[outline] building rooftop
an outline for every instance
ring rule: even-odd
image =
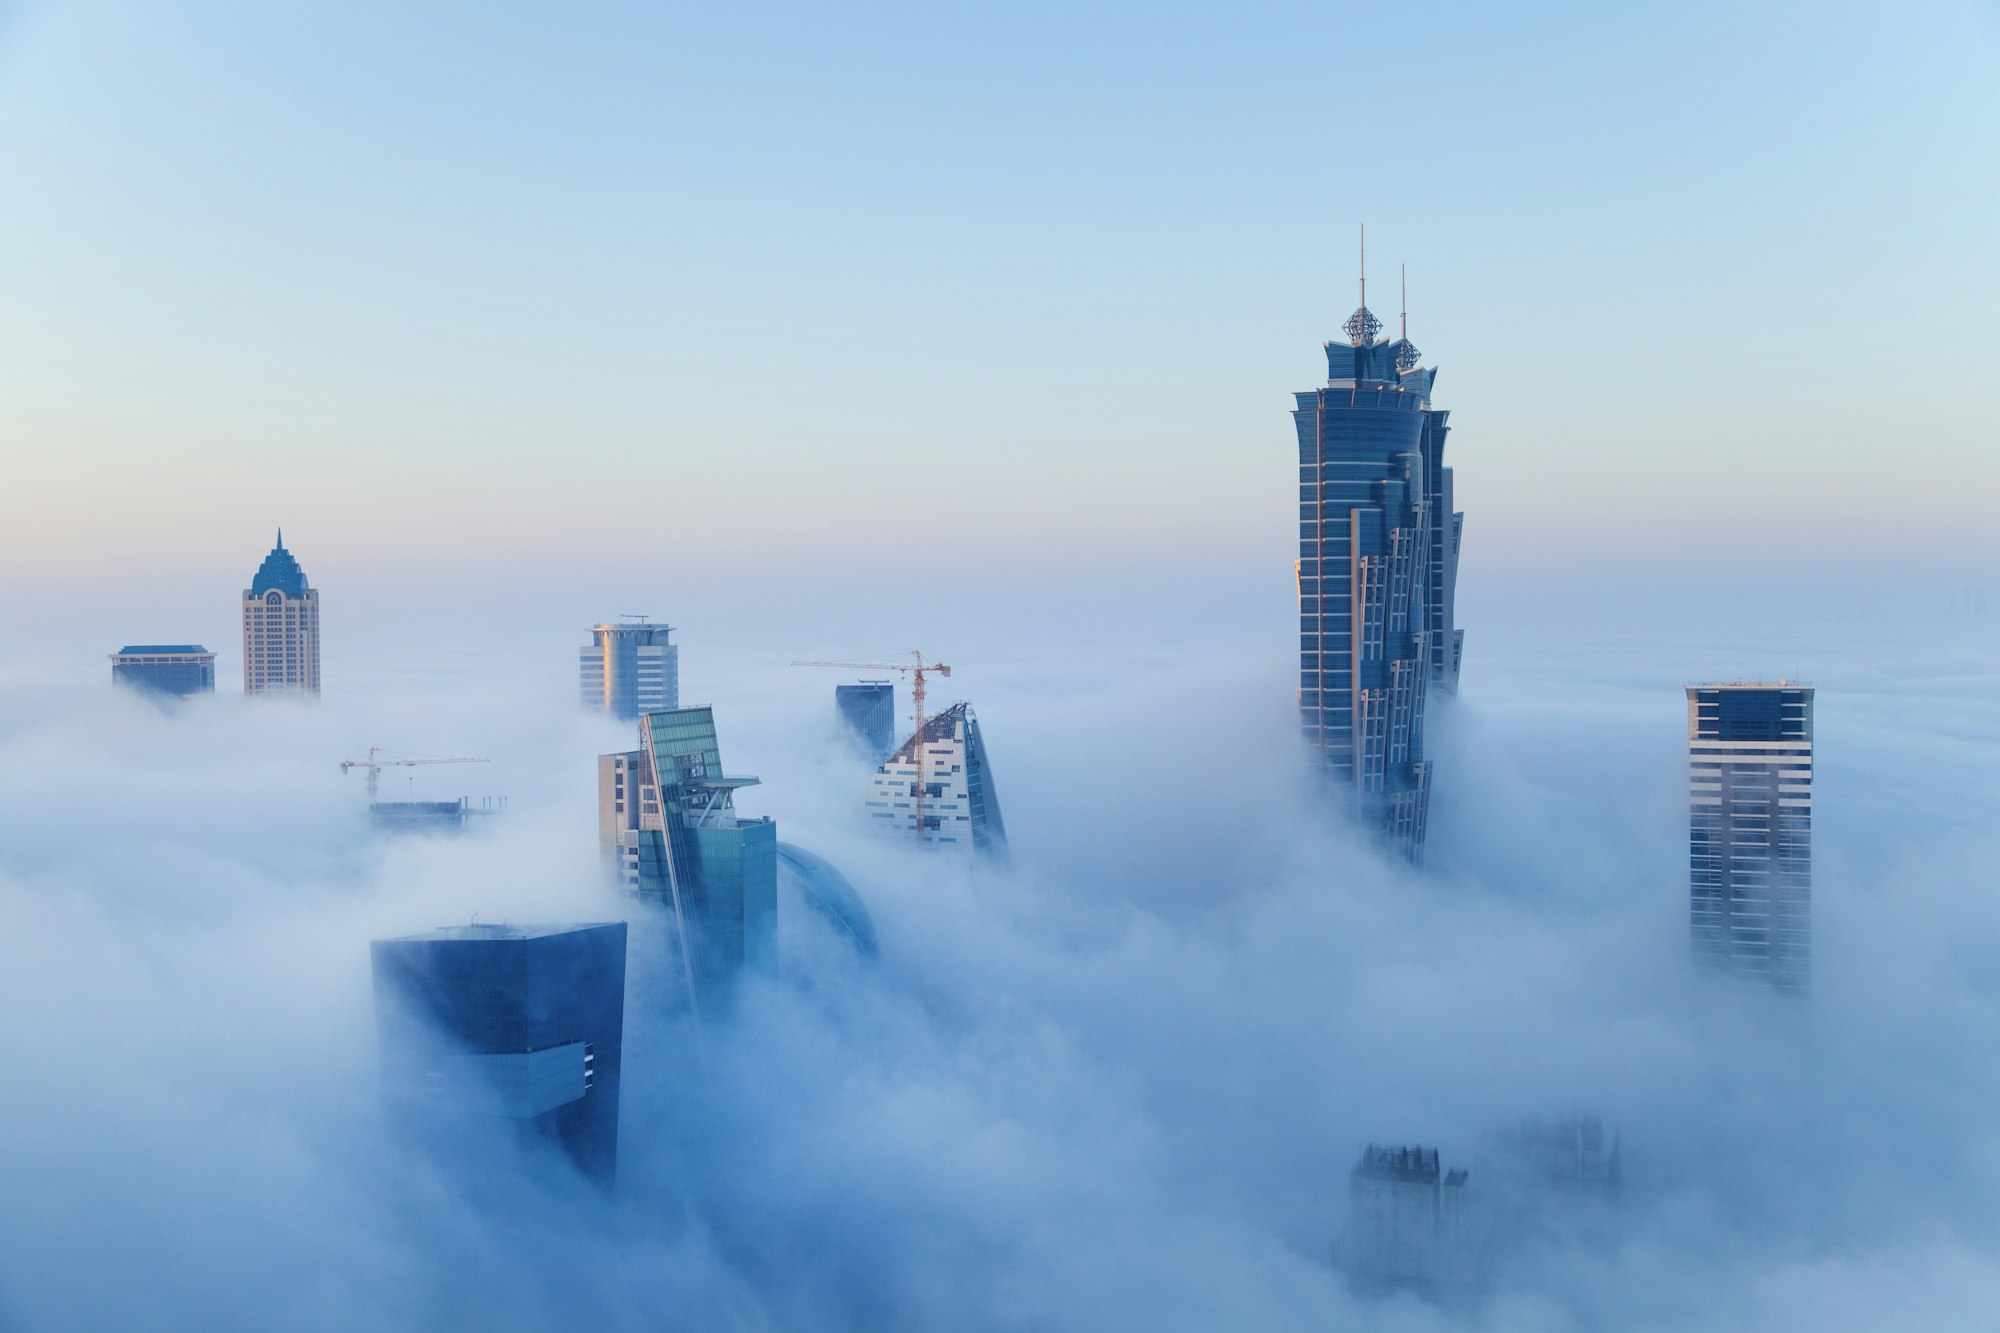
[[[166,655],[214,655],[202,645],[180,644],[178,645],[128,645],[118,650],[114,656],[145,655],[149,656]]]
[[[1369,1144],[1352,1172],[1355,1178],[1396,1180],[1434,1185],[1440,1178],[1438,1150],[1419,1147],[1385,1147]]]
[[[961,701],[925,719],[920,737],[914,734],[900,745],[887,762],[914,762],[917,743],[938,744],[952,740],[958,723],[966,716],[970,704]]]
[[[623,922],[550,924],[480,923],[475,922],[463,925],[438,927],[433,930],[395,937],[379,942],[390,943],[447,940],[489,940],[538,938],[582,931],[611,928],[623,928]]]
[[[301,597],[309,586],[302,569],[292,554],[283,548],[281,528],[277,535],[277,543],[261,564],[255,576],[250,590],[252,594],[260,596],[275,589],[288,597]]]

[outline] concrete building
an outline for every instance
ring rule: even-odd
[[[893,682],[885,680],[836,685],[835,690],[836,712],[846,735],[876,765],[888,757],[895,744],[895,694]]]
[[[643,713],[678,707],[678,647],[670,642],[671,627],[640,619],[630,623],[602,624],[592,627],[592,644],[580,650],[580,699],[586,708],[605,711],[622,720],[636,721]]]
[[[1370,1144],[1350,1174],[1349,1214],[1344,1241],[1336,1251],[1341,1265],[1358,1283],[1378,1287],[1405,1286],[1435,1292],[1466,1286],[1476,1278],[1477,1240],[1468,1204],[1468,1174],[1465,1170],[1442,1171],[1437,1150],[1420,1147],[1384,1147]]]
[[[1464,638],[1455,625],[1455,589],[1464,515],[1454,510],[1452,472],[1442,464],[1449,414],[1431,406],[1436,370],[1423,368],[1406,332],[1395,341],[1380,340],[1381,323],[1366,307],[1364,277],[1361,305],[1345,323],[1346,340],[1325,343],[1329,374],[1326,386],[1295,395],[1295,430],[1298,448],[1300,545],[1296,571],[1301,637],[1300,709],[1304,736],[1328,772],[1353,799],[1362,825],[1380,832],[1412,859],[1419,859],[1426,833],[1431,766],[1424,756],[1424,722],[1430,690],[1456,691]]]
[[[712,708],[701,706],[653,711],[640,717],[638,750],[599,757],[600,848],[608,874],[641,899],[670,913],[675,927],[686,990],[697,1010],[711,994],[722,995],[746,968],[769,969],[775,965],[778,858],[775,823],[768,818],[743,818],[734,809],[734,795],[759,779],[724,775]]]
[[[128,645],[111,655],[113,683],[154,695],[181,697],[213,692],[215,655],[199,645]]]
[[[1696,684],[1686,686],[1690,797],[1690,938],[1693,957],[1703,967],[1763,979],[1786,993],[1807,994],[1811,979],[1811,863],[1814,688],[1781,681]]]
[[[320,614],[318,590],[311,588],[299,563],[283,546],[281,529],[275,547],[265,558],[242,598],[245,693],[317,695],[320,691]]]
[[[969,705],[961,702],[925,720],[921,735],[913,735],[878,767],[863,803],[870,824],[900,836],[967,853],[1003,856],[1006,849],[1006,834],[990,765],[977,720]],[[920,783],[918,753],[922,746],[922,770]]]
[[[470,925],[372,942],[371,950],[385,1097],[397,1120],[447,1150],[482,1127],[511,1127],[524,1137],[552,1140],[584,1174],[608,1186],[616,1170],[627,927],[622,923],[578,925]]]

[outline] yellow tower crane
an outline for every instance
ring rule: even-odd
[[[863,670],[895,671],[911,677],[912,685],[916,780],[912,795],[916,836],[920,842],[925,840],[924,801],[926,790],[926,759],[923,730],[926,719],[924,709],[926,675],[931,672],[948,679],[952,667],[938,662],[927,662],[921,652],[912,650],[913,664],[816,661],[794,661],[792,666]]]
[[[442,764],[490,762],[485,758],[465,758],[419,757],[395,759],[378,759],[378,755],[388,752],[379,747],[370,746],[367,759],[341,761],[340,767],[343,774],[354,768],[365,769],[367,777],[367,795],[371,805],[377,802],[381,768],[393,766],[416,766]]]

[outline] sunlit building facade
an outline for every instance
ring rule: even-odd
[[[600,849],[608,875],[642,900],[671,914],[686,992],[696,1007],[728,987],[746,968],[768,970],[776,964],[777,828],[769,817],[745,818],[733,806],[736,792],[759,783],[757,778],[724,775],[712,708],[701,706],[647,712],[639,721],[639,749],[599,757],[598,774]]]
[[[1814,687],[1790,682],[1697,684],[1686,686],[1690,791],[1690,938],[1694,959],[1706,968],[1763,978],[1787,993],[1806,994],[1811,982],[1811,868]]]
[[[1430,404],[1436,370],[1423,368],[1407,336],[1386,342],[1365,302],[1346,323],[1347,341],[1326,343],[1327,385],[1294,396],[1299,466],[1300,544],[1296,569],[1301,635],[1300,707],[1304,736],[1329,773],[1354,798],[1362,825],[1380,831],[1411,858],[1420,856],[1427,829],[1431,767],[1424,754],[1424,720],[1431,690],[1456,691],[1464,641],[1455,624],[1455,587],[1464,516],[1455,511],[1451,470],[1442,464],[1449,415]]]
[[[312,588],[296,558],[284,548],[280,529],[274,549],[265,558],[242,598],[245,693],[250,694],[318,694],[320,690],[320,611],[318,590]]]
[[[591,631],[593,642],[579,651],[579,680],[581,701],[586,708],[604,711],[622,720],[635,721],[645,712],[678,707],[678,646],[670,643],[671,626],[640,620],[635,622],[597,625]]]
[[[947,849],[996,857],[1006,853],[1006,834],[991,768],[977,718],[967,703],[959,703],[925,720],[920,734],[913,735],[877,768],[863,805],[871,826]]]

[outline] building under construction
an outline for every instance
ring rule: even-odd
[[[997,857],[1006,853],[1006,834],[990,766],[977,719],[969,704],[961,702],[923,721],[922,726],[877,768],[863,804],[871,824],[942,847]]]

